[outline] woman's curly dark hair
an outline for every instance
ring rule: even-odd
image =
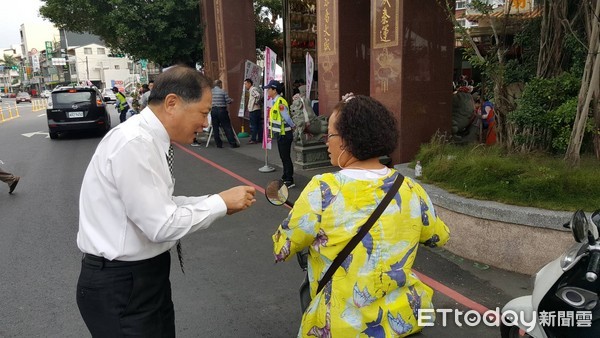
[[[391,154],[396,148],[398,140],[398,132],[396,126],[396,120],[392,113],[378,101],[370,97],[361,95],[357,95],[350,99],[342,101],[335,106],[334,111],[338,111],[338,117],[335,126],[348,151],[360,161]]]

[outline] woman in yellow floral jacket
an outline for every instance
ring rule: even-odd
[[[437,216],[428,195],[420,185],[406,177],[399,191],[367,234],[338,269],[320,293],[315,295],[318,283],[336,256],[359,230],[390,188],[399,173],[380,164],[379,157],[390,154],[396,147],[398,136],[394,116],[381,104],[370,97],[348,94],[335,108],[329,120],[329,133],[327,143],[332,165],[339,166],[342,171],[314,176],[301,194],[294,207],[273,236],[275,257],[277,262],[285,260],[305,248],[309,247],[308,270],[312,300],[303,317],[298,337],[400,337],[419,332],[422,328],[417,325],[418,309],[432,309],[432,290],[418,279],[411,269],[420,243],[432,247],[444,245],[449,237],[449,229]]]

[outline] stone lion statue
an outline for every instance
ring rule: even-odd
[[[452,135],[453,141],[460,143],[476,142],[478,139],[479,128],[477,124],[478,120],[474,114],[474,103],[473,98],[469,90],[466,88],[462,90],[460,88],[453,94],[452,105]]]
[[[294,141],[299,145],[304,146],[314,144],[323,144],[327,134],[328,126],[327,116],[317,116],[314,112],[309,101],[302,92],[304,86],[300,86],[300,94],[294,95],[292,103],[290,106],[291,117],[296,126],[294,133]]]

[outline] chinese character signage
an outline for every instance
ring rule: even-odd
[[[336,55],[337,33],[337,1],[333,0],[319,0],[319,10],[322,15],[319,15],[319,21],[317,25],[319,32],[318,38],[319,48],[319,55]]]
[[[46,52],[46,57],[48,58],[52,58],[53,46],[51,41],[47,41],[45,42]]]
[[[372,15],[374,16],[372,22],[372,38],[373,48],[380,48],[396,46],[398,45],[399,35],[399,6],[400,8],[399,0],[372,0]]]

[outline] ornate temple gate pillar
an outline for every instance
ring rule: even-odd
[[[454,46],[454,36],[452,24],[436,0],[407,1],[397,0],[373,0],[371,11],[371,54],[370,93],[395,113],[399,126],[400,137],[398,147],[392,155],[393,164],[408,162],[412,160],[418,151],[421,144],[429,141],[436,131],[449,132],[451,128],[452,75]]]
[[[222,79],[223,87],[234,101],[228,107],[232,124],[237,132],[241,130],[241,120],[238,116],[245,72],[245,61],[249,60],[256,63],[256,53],[255,30],[253,3],[249,0],[200,0],[202,16],[204,25],[204,64],[205,74],[212,79]]]
[[[341,100],[341,96],[349,92],[357,94],[369,95],[370,39],[370,20],[369,13],[372,0],[317,0],[317,46],[319,110],[320,115],[330,115],[334,106]]]
[[[393,164],[407,162],[413,159],[421,143],[426,143],[437,130],[451,131],[451,92],[454,42],[453,27],[436,0],[407,1],[399,0],[318,0],[317,4],[319,107],[320,115],[329,115],[343,94],[351,92],[370,95],[385,104],[396,116],[400,133],[399,145],[392,155]]]

